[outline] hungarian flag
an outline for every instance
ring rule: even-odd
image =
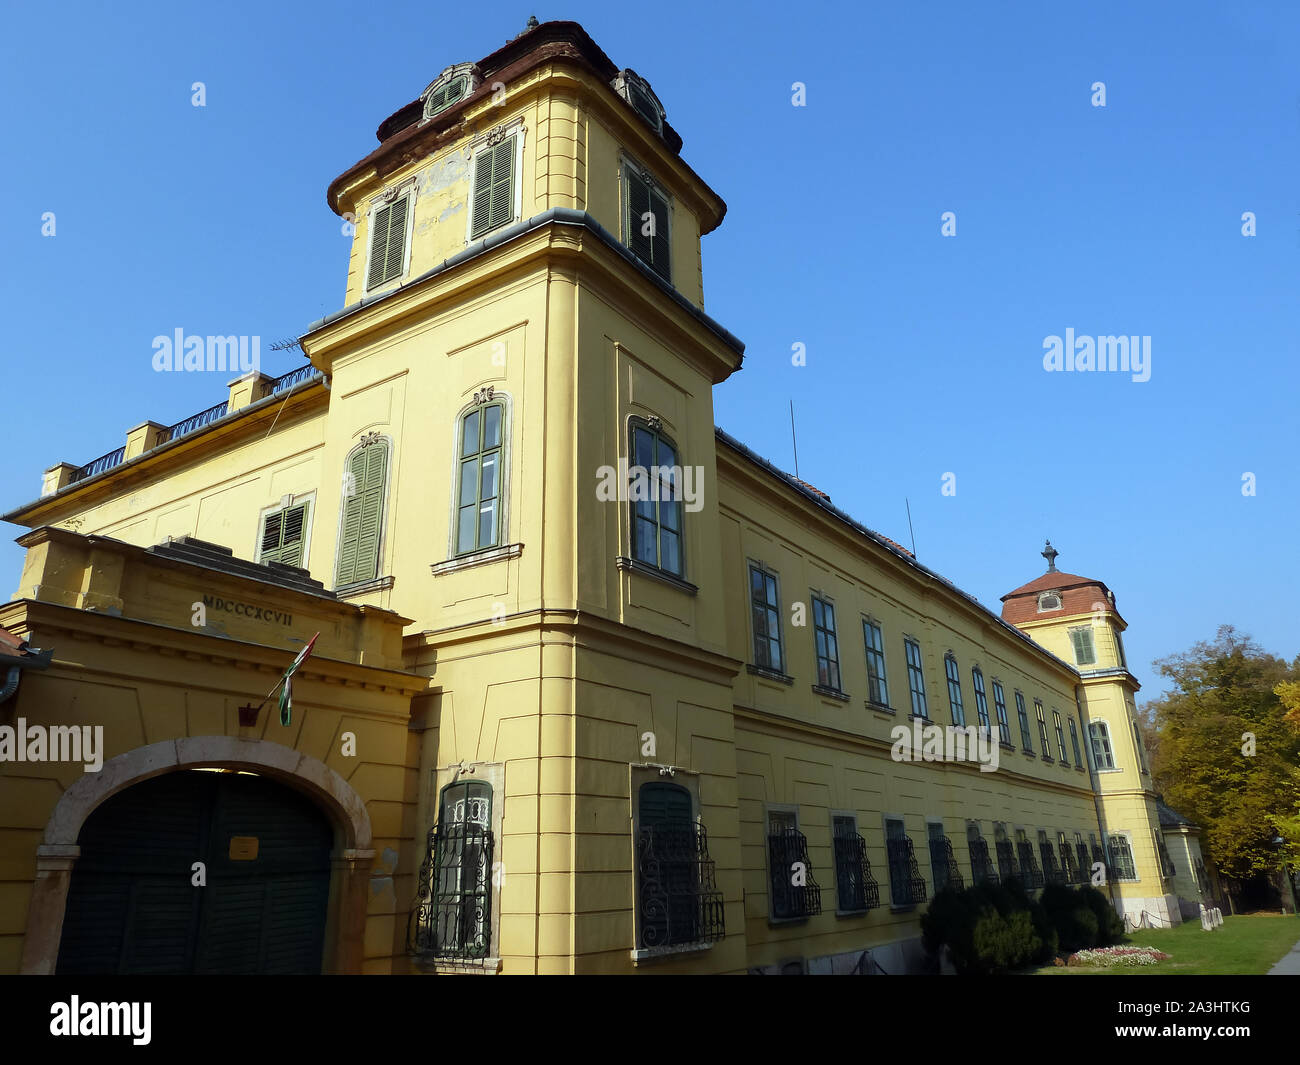
[[[281,726],[288,726],[291,721],[291,713],[292,693],[291,688],[292,676],[302,664],[310,655],[319,633],[318,631],[300,652],[283,676],[281,693],[279,703]]]

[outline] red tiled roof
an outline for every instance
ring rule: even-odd
[[[1059,571],[1049,571],[1001,597],[1003,620],[1015,625],[1057,617],[1095,612],[1100,606],[1118,615],[1113,595],[1103,581]],[[1039,593],[1056,590],[1062,599],[1061,609],[1041,612],[1038,608]]]
[[[0,626],[0,658],[22,658],[27,657],[27,653],[23,649],[25,642],[4,628]]]

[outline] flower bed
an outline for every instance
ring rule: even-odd
[[[1152,947],[1134,946],[1114,946],[1102,948],[1083,950],[1070,955],[1065,963],[1069,966],[1113,967],[1120,966],[1129,967],[1154,965],[1162,961],[1168,960],[1171,956]]]

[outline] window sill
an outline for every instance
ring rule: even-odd
[[[630,956],[634,963],[639,964],[664,958],[687,954],[702,953],[712,949],[715,944],[711,942],[697,943],[651,948],[635,948],[630,951]]]
[[[814,693],[824,697],[847,703],[850,699],[849,695],[838,689],[815,684],[810,686]]]
[[[449,559],[439,563],[431,564],[431,572],[435,577],[480,565],[488,564],[505,559],[519,558],[523,547],[522,542],[483,550]]]
[[[838,918],[851,918],[867,916],[871,913],[870,907],[865,909],[845,910],[836,910],[834,915]]]
[[[673,574],[639,560],[624,556],[617,556],[615,560],[617,569],[637,573],[663,582],[692,596],[696,595],[699,587]]]
[[[439,958],[431,956],[417,956],[412,963],[425,972],[488,975],[497,975],[501,967],[501,957],[489,957],[474,962]]]
[[[890,903],[889,910],[892,913],[903,913],[914,912],[918,904],[912,903],[898,905]]]
[[[886,715],[897,716],[897,711],[887,705],[875,703],[869,700],[864,700],[864,707],[877,713]]]
[[[999,747],[1004,750],[1010,751],[1014,754],[1015,749],[1013,744],[1005,742],[1000,742]]]
[[[372,580],[350,584],[339,587],[334,590],[336,597],[342,599],[354,596],[391,588],[394,584],[394,577],[390,575]]]
[[[909,720],[916,721],[920,721],[927,725],[934,723],[925,715],[921,715],[914,713],[909,713],[907,716]]]
[[[791,687],[794,682],[794,678],[777,670],[751,664],[747,664],[746,668],[749,673],[762,678],[779,682]]]
[[[786,917],[775,917],[769,915],[768,920],[769,925],[774,926],[781,926],[805,923],[809,920],[809,915]]]

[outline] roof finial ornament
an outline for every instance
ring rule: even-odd
[[[1048,562],[1048,567],[1047,572],[1056,572],[1055,558],[1060,554],[1051,544],[1049,540],[1045,540],[1045,549],[1040,553]]]
[[[531,15],[526,25],[526,29],[531,29],[541,25],[535,15]]]

